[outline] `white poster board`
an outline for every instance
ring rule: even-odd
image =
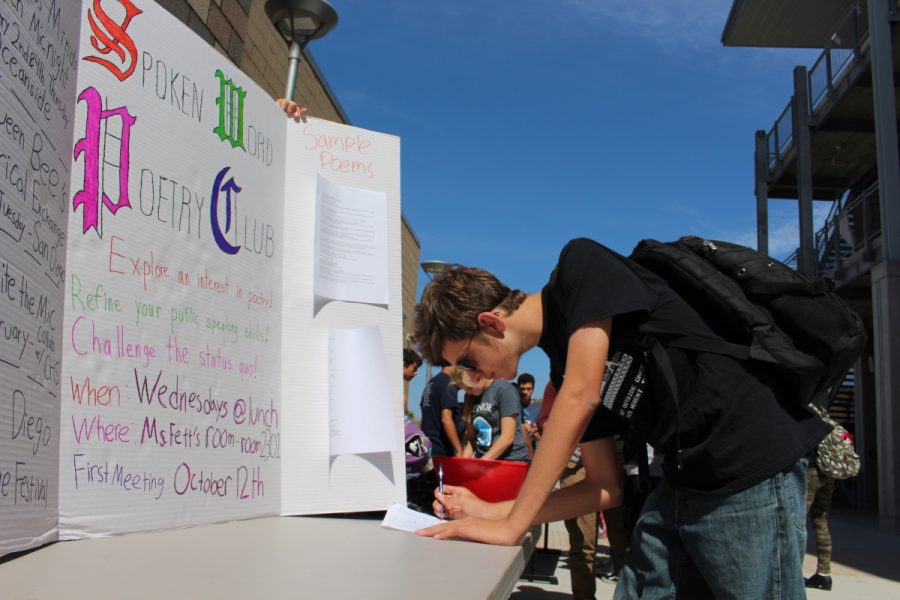
[[[279,513],[280,345],[284,115],[252,81],[154,2],[140,2],[129,12],[117,2],[103,2],[109,14],[98,14],[93,3],[85,3],[74,138],[76,142],[71,184],[72,198],[63,347],[60,467],[60,536],[66,538],[165,528]],[[107,23],[127,23],[124,59],[93,47]]]
[[[68,190],[76,82],[79,11],[78,3],[3,2],[0,6],[0,139],[0,555],[56,540],[59,489],[58,485],[60,380],[67,231]]]
[[[285,255],[292,259],[283,272],[284,310],[282,385],[284,428],[282,463],[282,513],[301,514],[341,511],[385,510],[391,503],[405,501],[405,465],[402,444],[402,321],[400,232],[400,138],[313,118],[303,123],[288,122],[287,130],[285,204],[285,227],[296,234],[285,238]],[[395,400],[390,409],[398,443],[393,452],[379,452],[330,454],[330,369],[321,359],[328,356],[331,330],[379,327],[388,382],[388,395]],[[367,197],[374,203],[384,202],[386,228],[382,235],[366,231],[366,237],[385,235],[387,305],[380,298],[361,298],[372,303],[337,301],[315,296],[315,250],[310,241],[316,239],[316,214],[322,178],[332,191],[340,187],[359,204]],[[384,410],[376,400],[377,382],[373,381],[372,392],[358,398],[359,411],[374,411],[373,416]],[[373,269],[373,286],[379,282]],[[345,210],[359,210],[358,204]]]
[[[152,0],[0,2],[0,46],[9,60],[0,65],[0,92],[5,116],[0,131],[0,456],[0,555],[53,541],[179,527],[266,515],[384,509],[405,497],[400,380],[401,353],[399,139],[314,119],[295,125],[247,76]],[[338,330],[366,331],[363,357],[379,401],[344,392],[340,409],[346,424],[372,413],[381,424],[372,453],[330,452],[329,335]],[[378,284],[377,305],[354,302],[353,294],[316,303],[313,289],[316,183],[319,173],[350,195],[344,230],[332,232],[332,248],[355,245],[346,273]],[[351,270],[359,255],[379,266]],[[366,240],[350,239],[360,224]],[[338,370],[353,376],[353,364]]]

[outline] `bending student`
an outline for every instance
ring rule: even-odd
[[[437,276],[426,287],[416,311],[415,342],[430,362],[444,361],[466,371],[472,379],[514,377],[521,353],[539,346],[550,359],[551,377],[559,392],[525,482],[515,502],[486,504],[464,489],[445,486],[445,493],[437,495],[453,520],[418,532],[436,538],[462,538],[498,544],[518,544],[532,524],[569,518],[620,504],[621,485],[612,434],[624,433],[623,423],[599,404],[606,359],[637,332],[661,339],[675,334],[717,338],[697,313],[659,277],[590,239],[576,239],[564,247],[544,289],[530,295],[509,288],[485,270],[456,266]],[[648,498],[634,530],[616,591],[616,598],[763,598],[804,598],[805,590],[801,567],[805,541],[806,455],[829,430],[823,422],[782,396],[760,378],[755,365],[725,355],[667,348],[677,381],[677,394],[669,394],[651,369],[642,436],[665,457],[664,476]],[[584,481],[550,494],[579,439],[585,471]]]

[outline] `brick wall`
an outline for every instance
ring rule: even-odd
[[[202,38],[231,60],[274,98],[283,97],[288,65],[288,47],[267,18],[264,9],[265,0],[155,0],[159,4],[187,25]],[[348,122],[339,103],[332,93],[309,53],[305,53],[300,65],[295,99],[308,108],[312,116],[342,123]]]

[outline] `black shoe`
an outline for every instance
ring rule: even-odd
[[[829,576],[817,573],[805,579],[805,587],[807,588],[820,589],[828,591],[832,590],[832,578]]]

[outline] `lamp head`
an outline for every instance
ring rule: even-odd
[[[451,263],[438,260],[432,260],[430,261],[423,261],[420,265],[423,270],[430,279],[448,269],[452,266]]]
[[[302,47],[311,40],[323,37],[338,24],[338,16],[334,8],[325,0],[266,0],[265,11],[270,20],[288,45],[295,41]]]

